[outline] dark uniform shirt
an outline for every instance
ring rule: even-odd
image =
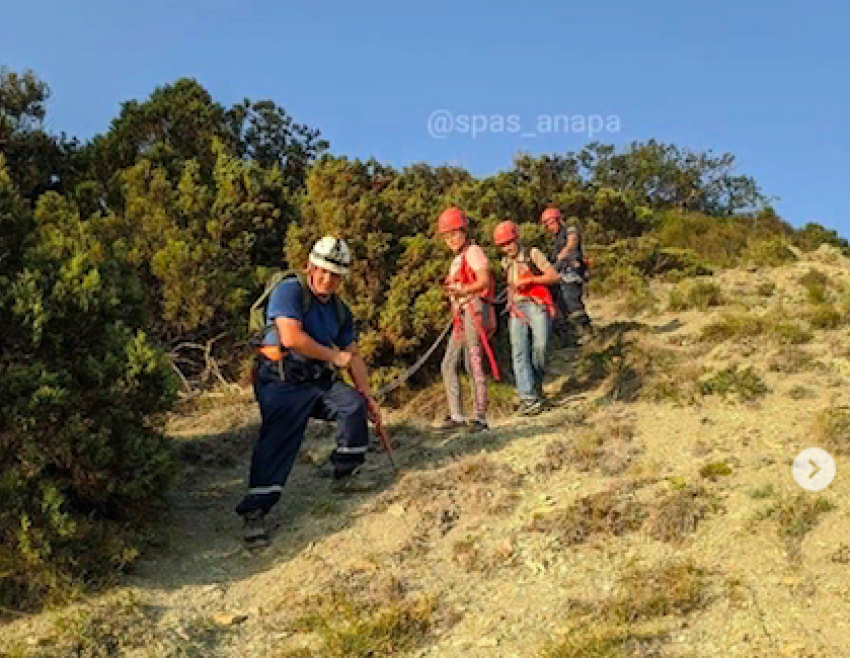
[[[550,260],[554,265],[557,272],[563,273],[573,268],[573,263],[577,260],[580,264],[583,259],[581,236],[580,232],[576,226],[562,226],[554,239],[553,249]],[[572,232],[578,236],[578,244],[575,250],[565,259],[558,260],[558,255],[567,245],[569,236]],[[582,269],[581,265],[578,269]]]

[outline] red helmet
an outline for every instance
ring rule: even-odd
[[[547,208],[542,214],[541,218],[541,222],[545,222],[550,219],[557,219],[559,222],[561,219],[561,213],[559,209],[555,208]]]
[[[442,234],[456,230],[467,228],[467,221],[466,214],[461,210],[457,208],[451,208],[446,210],[439,216],[438,223],[438,232]]]
[[[493,238],[496,245],[502,245],[519,239],[518,226],[513,221],[504,221],[497,225],[494,231]]]

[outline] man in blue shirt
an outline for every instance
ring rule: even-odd
[[[353,316],[335,294],[343,276],[349,272],[351,254],[345,242],[335,237],[324,237],[315,244],[310,254],[305,289],[298,278],[286,279],[272,292],[267,309],[267,333],[254,389],[262,414],[262,424],[252,457],[249,492],[235,510],[245,521],[245,542],[252,547],[268,545],[268,536],[264,522],[266,514],[278,501],[301,445],[309,418],[337,421],[337,446],[331,456],[329,472],[337,490],[361,490],[369,486],[359,474],[368,446],[368,419],[379,420],[381,412],[370,387],[367,367],[358,350]],[[357,390],[336,379],[334,368],[348,369]]]

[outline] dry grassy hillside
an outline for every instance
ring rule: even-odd
[[[846,259],[825,247],[779,269],[732,270],[698,281],[654,285],[640,300],[591,298],[590,308],[601,330],[597,339],[577,352],[556,352],[547,390],[558,404],[539,418],[496,420],[489,435],[439,435],[427,423],[441,412],[437,396],[427,394],[391,420],[401,474],[393,480],[384,454],[371,453],[369,467],[384,483],[377,494],[334,495],[312,470],[332,447],[332,427],[314,425],[274,519],[273,546],[253,556],[242,548],[234,506],[242,494],[258,413],[248,391],[209,397],[194,414],[173,419],[172,434],[183,443],[183,472],[170,515],[162,519],[168,540],[153,548],[127,581],[107,595],[34,617],[23,617],[1,627],[0,655],[12,657],[377,657],[390,656],[552,658],[850,656],[850,390],[850,272]],[[816,445],[837,459],[837,479],[820,494],[803,491],[791,477],[791,462],[800,451]]]

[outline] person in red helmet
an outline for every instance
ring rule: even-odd
[[[569,323],[575,326],[583,342],[592,337],[592,326],[583,301],[584,287],[588,273],[583,254],[580,230],[573,224],[565,224],[559,209],[551,207],[543,211],[541,221],[554,238],[550,261],[554,263],[555,269],[560,276],[560,281],[551,288],[561,317],[556,319],[553,327],[562,337],[569,332]]]
[[[552,320],[555,311],[553,298],[548,287],[558,282],[560,277],[543,253],[537,247],[526,250],[521,246],[517,224],[510,221],[503,221],[495,228],[493,239],[504,255],[502,262],[508,285],[509,330],[511,343],[513,367],[520,403],[517,413],[521,415],[535,415],[543,410],[545,402],[542,386]]]
[[[495,311],[492,304],[494,285],[487,258],[480,246],[473,243],[469,238],[466,214],[458,208],[450,208],[442,213],[438,220],[438,231],[455,256],[451,264],[446,284],[454,320],[454,329],[450,336],[441,368],[446,390],[449,414],[438,428],[445,430],[457,429],[468,425],[462,411],[458,370],[462,353],[465,353],[466,368],[473,381],[473,418],[469,426],[470,432],[481,432],[489,429],[486,417],[488,403],[487,384],[482,354],[488,335],[495,326]]]

